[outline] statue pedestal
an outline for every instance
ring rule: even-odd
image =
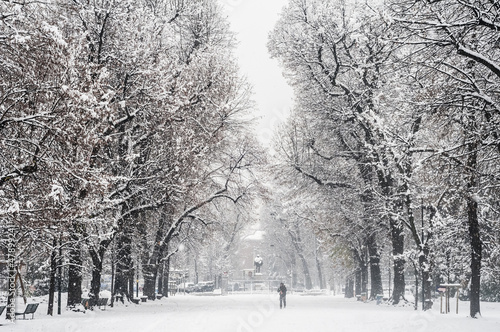
[[[266,278],[263,274],[259,272],[260,273],[255,273],[252,282],[252,290],[255,291],[264,291],[268,288],[267,285]]]

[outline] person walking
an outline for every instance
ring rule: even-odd
[[[283,308],[286,308],[286,295],[287,289],[283,282],[281,283],[278,289],[278,292],[280,296],[280,310],[283,306]]]

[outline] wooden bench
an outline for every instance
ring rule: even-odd
[[[109,298],[99,298],[97,302],[97,307],[98,305],[99,309],[105,310],[107,305],[108,299]]]
[[[26,319],[26,315],[28,314],[32,314],[32,319],[34,319],[34,314],[38,307],[39,303],[32,303],[27,305],[24,311],[25,312],[16,312],[15,314],[16,316],[21,315],[23,315],[23,319]]]
[[[88,310],[90,307],[90,303],[88,298],[82,298],[81,303],[85,310]]]

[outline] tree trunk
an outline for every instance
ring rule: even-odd
[[[370,232],[366,239],[366,244],[368,251],[368,260],[370,267],[371,290],[369,298],[374,300],[378,294],[383,294],[383,288],[381,279],[380,260],[380,255],[376,241],[376,230],[374,226],[370,227]],[[373,210],[376,205],[372,190],[366,190],[360,195],[364,206],[364,222],[368,225],[373,225],[374,221],[371,217],[377,212]],[[363,179],[366,188],[371,188],[372,184],[374,171],[369,161],[365,158],[363,158],[363,162],[358,162],[357,164]]]
[[[61,235],[59,243],[59,248],[57,264],[57,278],[58,298],[58,315],[62,314],[61,313],[62,297],[62,266],[63,262],[62,249],[62,235]]]
[[[164,253],[167,249],[170,236],[165,237],[164,229],[166,225],[171,223],[171,219],[167,216],[171,216],[171,214],[162,214],[162,216],[159,220],[152,250],[150,256],[149,253],[151,249],[147,242],[147,238],[143,238],[142,242],[143,262],[142,266],[144,279],[144,287],[143,294],[153,301],[156,297],[156,284],[159,266]],[[147,234],[147,230],[145,228],[146,224],[142,222],[138,225],[140,233]],[[160,293],[162,288],[157,288]]]
[[[361,291],[362,277],[361,269],[362,268],[358,267],[355,272],[355,294],[356,296],[361,295]]]
[[[67,304],[69,307],[73,307],[81,302],[82,294],[82,288],[81,290],[82,282],[82,266],[81,249],[74,247],[70,249],[69,254],[68,280],[68,297]]]
[[[144,264],[142,267],[143,275],[144,280],[143,295],[148,297],[149,300],[154,300],[156,295],[156,283],[158,271],[158,263],[152,261],[148,264]]]
[[[354,296],[354,283],[352,275],[346,279],[345,298],[353,298]]]
[[[312,283],[310,275],[309,269],[306,258],[304,257],[303,250],[301,246],[302,241],[301,238],[298,226],[296,225],[295,224],[295,228],[292,232],[292,230],[288,230],[289,235],[292,241],[293,246],[296,250],[296,252],[300,259],[302,264],[302,269],[304,274],[305,284],[305,288],[308,289],[312,289]]]
[[[418,269],[415,265],[416,273],[416,283],[418,278],[421,278],[422,296],[423,303],[422,308],[424,311],[432,308],[433,303],[431,298],[432,294],[431,289],[431,282],[430,278],[432,270],[430,259],[430,249],[427,243],[431,241],[432,233],[430,225],[427,232],[427,240],[424,242],[424,235],[423,224],[424,220],[423,201],[421,204],[421,216],[422,228],[421,232],[418,232],[412,206],[412,200],[411,196],[407,194],[405,197],[406,210],[408,211],[408,225],[416,245],[416,249],[419,250],[418,263]],[[406,193],[408,190],[408,186],[406,184],[403,189]],[[417,303],[419,299],[417,297],[415,303]],[[415,308],[417,309],[417,304],[415,304]],[[416,292],[418,292],[418,287],[417,288]]]
[[[320,289],[325,289],[325,285],[324,283],[322,270],[321,265],[321,263],[317,255],[316,255],[315,259],[316,261],[316,265],[318,272],[318,276]]]
[[[133,299],[135,296],[138,292],[138,287],[137,283],[135,283],[135,277],[136,279],[135,272],[136,272],[134,267],[133,264],[134,263],[130,263],[132,264],[129,268],[127,272],[128,273],[127,278],[128,285],[127,287],[128,291],[127,293],[129,297],[129,299]],[[135,295],[134,292],[134,284],[136,284],[137,289],[136,290],[137,293]]]
[[[355,274],[355,295],[361,295],[361,293],[367,293],[368,275],[368,267],[367,263],[366,250],[362,249],[360,251],[354,250],[352,252],[354,258],[357,263],[357,266]]]
[[[125,232],[118,236],[117,242],[116,265],[115,287],[114,291],[114,295],[121,295],[123,301],[123,298],[127,298],[129,300],[133,298],[133,288],[130,288],[130,281],[131,275],[133,281],[133,267],[131,251],[131,243],[132,241],[129,232]]]
[[[113,245],[111,257],[111,301],[110,306],[113,307],[114,305],[115,296],[113,296],[115,293],[115,267],[116,257],[115,246]]]
[[[199,280],[199,276],[197,262],[197,258],[195,258],[194,263],[195,280],[194,281],[195,284],[198,284]]]
[[[100,243],[98,250],[90,249],[90,256],[93,264],[92,268],[92,272],[91,287],[89,295],[89,306],[96,306],[99,298],[100,289],[101,285],[101,279],[103,264],[103,260],[107,245],[111,242],[107,240]]]
[[[48,307],[47,314],[53,316],[54,298],[56,282],[57,258],[57,253],[56,249],[57,245],[57,240],[55,237],[53,240],[53,246],[51,254],[50,263],[50,277],[49,292]]]
[[[480,236],[480,229],[478,215],[478,204],[472,195],[476,188],[477,184],[477,177],[475,172],[477,167],[477,143],[472,143],[468,145],[469,155],[467,162],[468,170],[470,174],[468,185],[468,192],[469,196],[467,200],[468,226],[471,248],[471,277],[470,300],[470,316],[475,319],[479,313],[480,316],[480,284],[481,270],[482,248],[482,244]]]
[[[368,265],[366,261],[363,261],[361,265],[361,276],[362,280],[361,285],[361,292],[366,294],[367,296],[368,288],[368,276],[369,274],[368,269]]]
[[[471,277],[470,300],[470,316],[475,319],[479,313],[480,316],[480,286],[481,270],[482,248],[482,243],[480,237],[480,232],[477,211],[478,203],[471,198],[467,201],[469,231],[471,247]]]
[[[370,269],[371,285],[370,299],[376,299],[377,294],[383,294],[383,290],[380,265],[380,255],[374,233],[368,239],[367,245],[368,249]]]
[[[308,290],[312,289],[312,282],[307,261],[302,253],[298,253],[298,255],[302,263],[302,267],[304,275],[305,283],[305,288]]]
[[[164,279],[164,285],[163,287],[165,296],[167,296],[168,297],[170,289],[169,288],[170,286],[168,281],[169,281],[170,262],[170,258],[167,258],[164,262],[164,273],[163,271]]]
[[[159,265],[158,274],[158,292],[161,294],[166,296],[163,289],[164,287],[164,268],[165,264],[162,260]]]
[[[394,274],[393,279],[394,287],[392,297],[393,304],[399,304],[400,299],[404,298],[405,286],[405,281],[404,274],[405,270],[404,247],[404,231],[401,223],[395,215],[388,215],[387,218],[388,218],[391,235]],[[394,180],[390,174],[387,174],[380,169],[377,169],[377,175],[382,192],[387,204],[385,208],[395,214],[403,213],[403,202],[399,201],[393,202]]]
[[[143,263],[142,267],[144,282],[143,294],[151,300],[155,300],[156,296],[156,283],[158,275],[158,271],[160,263],[160,259],[162,256],[164,246],[160,245],[163,235],[162,231],[158,230],[156,240],[151,254],[148,258],[148,254],[149,248],[147,247],[147,243],[144,239],[143,248],[143,255],[145,263]],[[161,290],[159,287],[158,289],[160,292]]]
[[[415,268],[415,303],[415,310],[418,310],[419,292],[419,274],[417,269]]]
[[[419,265],[421,273],[421,281],[423,289],[423,299],[424,301],[423,306],[423,310],[430,310],[433,304],[432,300],[431,283],[431,279],[429,257],[430,252],[428,245],[426,244],[423,249],[421,254],[419,257]]]
[[[92,275],[90,291],[89,296],[89,305],[92,307],[97,305],[97,302],[99,298],[101,279],[102,264],[94,262],[93,264],[92,271]]]
[[[400,299],[404,298],[405,286],[405,280],[404,276],[405,266],[405,259],[403,258],[404,248],[404,235],[403,230],[400,224],[395,220],[391,217],[390,227],[391,225],[391,231],[392,247],[394,274],[393,280],[394,286],[392,298],[394,304],[399,304]]]
[[[478,202],[472,195],[476,190],[478,181],[476,172],[477,166],[477,142],[473,142],[468,144],[467,172],[469,173],[469,177],[467,185],[467,192],[469,196],[467,199],[467,204],[468,228],[471,247],[471,275],[470,298],[470,316],[477,319],[477,315],[480,315],[480,290],[482,247],[482,243],[480,235],[480,228],[478,216]]]

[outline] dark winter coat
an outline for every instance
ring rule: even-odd
[[[283,284],[278,288],[278,292],[280,295],[280,297],[285,297],[286,295],[287,289],[285,285]]]

